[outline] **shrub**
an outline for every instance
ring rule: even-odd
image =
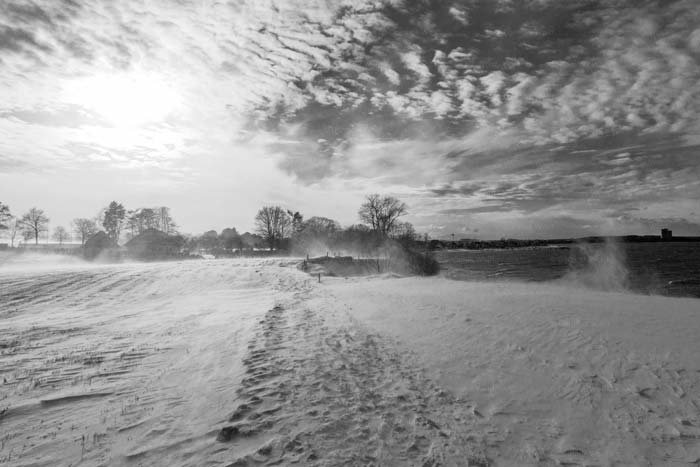
[[[430,276],[438,274],[440,270],[440,264],[435,258],[432,252],[420,252],[406,248],[404,252],[408,267],[411,273],[421,275]]]

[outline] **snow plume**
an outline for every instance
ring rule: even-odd
[[[563,282],[582,286],[588,288],[607,291],[623,291],[628,289],[629,281],[629,272],[626,265],[626,257],[623,247],[615,240],[607,237],[602,244],[580,243],[573,249],[569,264],[570,270],[562,279]]]
[[[88,264],[81,257],[74,255],[55,254],[44,252],[26,251],[22,250],[20,251],[10,251],[0,252],[0,272],[31,272],[78,267],[84,267]]]

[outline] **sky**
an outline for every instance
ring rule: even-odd
[[[406,220],[433,238],[550,238],[592,235],[655,234],[665,226],[678,235],[700,235],[700,4],[695,0],[227,0],[3,0],[0,4],[0,198],[17,216],[35,205],[45,210],[54,228],[78,217],[93,217],[113,199],[130,208],[168,205],[183,232],[195,233],[234,226],[240,231],[252,230],[254,214],[262,205],[280,205],[306,215],[330,217],[345,225],[359,222],[357,211],[367,193],[394,195],[410,206]]]

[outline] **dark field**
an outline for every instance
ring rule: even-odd
[[[459,280],[501,280],[578,282],[594,288],[606,290],[628,290],[639,293],[679,296],[700,297],[700,243],[673,243],[586,244],[556,247],[511,249],[442,251],[436,254],[445,276]]]

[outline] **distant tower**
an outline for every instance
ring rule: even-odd
[[[672,239],[672,231],[668,229],[664,228],[661,231],[661,236],[662,240],[667,241]]]

